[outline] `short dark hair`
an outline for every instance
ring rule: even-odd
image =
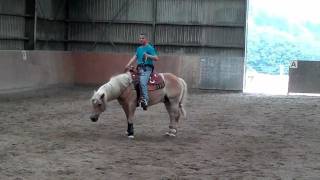
[[[142,36],[146,37],[148,36],[144,33],[140,33],[139,37],[140,36]]]

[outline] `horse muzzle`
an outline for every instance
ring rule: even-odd
[[[94,114],[90,116],[91,121],[93,122],[97,122],[99,118],[99,115],[95,114]]]

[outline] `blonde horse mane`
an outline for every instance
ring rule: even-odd
[[[99,96],[105,93],[105,99],[108,101],[118,98],[121,94],[122,91],[132,83],[132,79],[130,74],[128,73],[124,73],[111,77],[109,81],[103,85],[94,93],[94,98],[96,95]]]

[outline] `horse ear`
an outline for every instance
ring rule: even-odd
[[[100,99],[103,99],[105,95],[104,92],[100,97]]]

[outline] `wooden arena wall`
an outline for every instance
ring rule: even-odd
[[[125,66],[131,57],[131,54],[108,53],[96,52],[77,52],[55,51],[0,51],[0,93],[4,93],[19,92],[29,90],[34,90],[53,87],[54,86],[90,85],[100,85],[108,81],[112,76],[123,72]],[[200,65],[198,56],[186,56],[167,55],[163,56],[160,56],[160,61],[156,63],[156,71],[161,72],[170,72],[182,77],[186,80],[190,88],[197,89],[199,86],[199,80],[200,76],[199,67]]]

